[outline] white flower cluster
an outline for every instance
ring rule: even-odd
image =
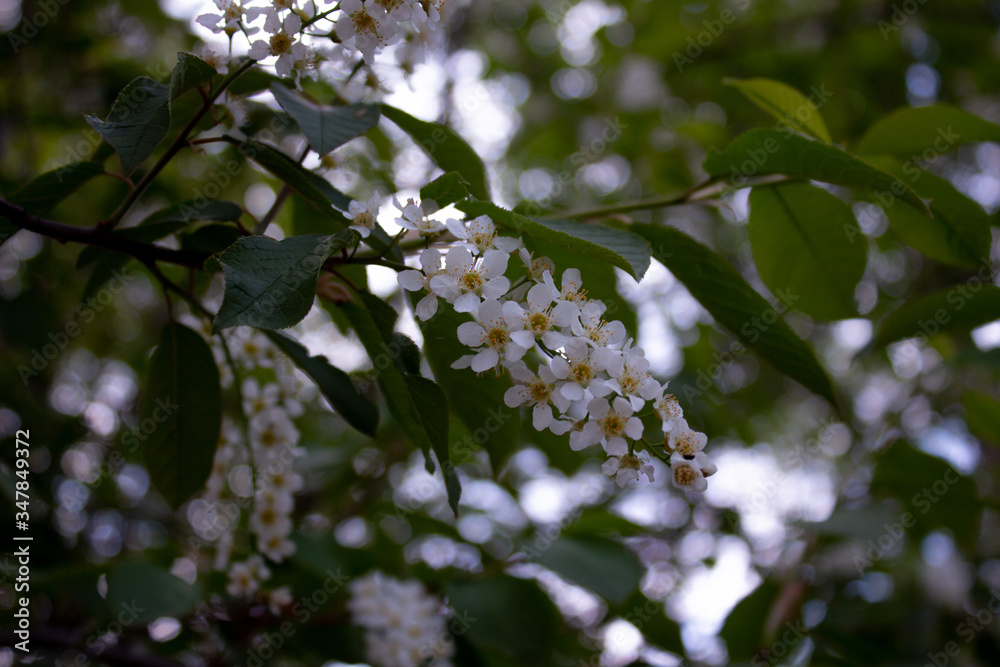
[[[548,258],[532,258],[519,239],[499,235],[491,218],[482,215],[467,223],[452,219],[434,224],[412,200],[404,209],[398,224],[416,231],[446,227],[457,240],[445,253],[430,247],[420,254],[421,269],[402,271],[397,281],[404,290],[427,292],[415,308],[418,318],[425,320],[435,315],[440,297],[460,313],[471,313],[475,320],[458,326],[457,339],[473,351],[454,362],[453,368],[470,368],[477,373],[508,371],[516,383],[504,396],[508,407],[531,406],[534,428],[569,435],[570,448],[577,451],[599,443],[609,457],[601,469],[620,484],[640,480],[640,473],[652,482],[654,472],[647,449],[635,453],[635,442],[645,441],[640,414],[649,401],[662,426],[661,439],[672,469],[675,486],[701,492],[716,469],[703,452],[707,437],[689,428],[677,400],[647,372],[650,365],[641,348],[632,346],[621,321],[605,321],[606,306],[602,301],[587,297],[578,268],[565,269],[557,286],[554,263]],[[506,275],[509,259],[516,252],[527,273],[512,286]],[[535,350],[540,363],[529,368],[530,351]]]
[[[319,62],[333,53],[306,43],[307,28],[321,21],[326,25],[314,31],[318,34],[334,33],[342,49],[360,53],[367,64],[372,65],[376,53],[388,46],[405,40],[410,45],[428,41],[426,37],[437,32],[440,25],[442,0],[341,0],[330,10],[321,10],[313,0],[275,0],[265,1],[213,0],[218,11],[197,16],[197,22],[217,34],[224,33],[230,38],[240,32],[249,40],[263,30],[265,38],[251,40],[249,54],[254,61],[275,57],[274,67],[280,76],[307,76],[316,79]],[[202,54],[220,71],[227,66],[212,48]],[[406,53],[407,60],[419,61],[419,54],[411,53],[412,47]],[[331,4],[332,0],[325,0],[324,4]]]
[[[248,598],[252,597],[261,591],[261,584],[265,582],[271,578],[271,573],[261,557],[255,554],[249,557],[243,562],[233,563],[228,572],[228,582],[226,588],[227,593],[233,597]],[[291,588],[287,586],[283,586],[266,591],[263,596],[271,612],[275,615],[279,615],[283,608],[287,607],[293,602]]]
[[[455,643],[447,629],[448,617],[441,601],[427,592],[422,584],[415,580],[400,581],[379,571],[373,571],[351,582],[348,586],[350,598],[347,604],[354,623],[365,628],[366,659],[375,667],[450,667]]]

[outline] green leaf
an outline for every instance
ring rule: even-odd
[[[292,188],[339,230],[346,228],[351,222],[339,211],[346,211],[351,200],[319,175],[307,170],[287,155],[265,144],[254,141],[248,141],[240,145],[240,152],[255,161]]]
[[[306,98],[300,93],[280,84],[274,83],[270,90],[282,108],[292,116],[307,139],[311,148],[322,157],[347,142],[361,135],[378,124],[380,116],[379,106],[359,103],[340,106],[320,105]]]
[[[1000,142],[1000,126],[985,120],[959,108],[944,104],[930,106],[900,109],[877,121],[857,144],[856,152],[860,154],[886,154],[913,159],[930,159],[940,154],[957,148],[965,142],[987,141]]]
[[[867,257],[867,244],[850,207],[834,195],[805,182],[753,188],[750,198],[749,236],[754,259],[764,283],[774,294],[789,293],[799,296],[792,307],[817,319],[830,320],[854,317],[858,313],[854,303],[854,290],[864,274]]]
[[[433,472],[434,466],[430,451],[438,452],[443,466],[448,457],[448,404],[444,394],[435,383],[424,379],[414,381],[415,376],[403,373],[395,362],[405,348],[394,341],[392,329],[398,314],[388,303],[366,292],[360,292],[356,303],[344,303],[339,306],[347,316],[377,370],[377,381],[385,398],[389,411],[409,438],[423,451],[428,472]],[[445,470],[447,484],[449,470]],[[449,488],[449,499],[453,491]]]
[[[772,605],[778,597],[779,590],[772,582],[765,580],[760,586],[737,604],[727,617],[719,634],[726,643],[730,661],[749,660],[765,645],[764,628]]]
[[[35,215],[45,215],[56,205],[94,177],[106,173],[102,165],[94,162],[76,162],[44,173],[34,178],[15,192],[7,196],[8,200]]]
[[[230,201],[200,198],[195,200],[183,202],[151,214],[144,219],[138,226],[147,226],[164,222],[220,221],[238,221],[243,212],[240,206]]]
[[[214,67],[195,55],[183,52],[177,52],[178,62],[172,71],[170,85],[170,99],[176,99],[189,90],[209,82],[217,73]]]
[[[649,266],[650,257],[649,244],[632,233],[599,225],[592,225],[566,220],[535,220],[507,210],[488,202],[464,201],[455,206],[471,217],[487,215],[500,227],[513,230],[520,234],[545,240],[575,252],[599,259],[622,269],[639,281]]]
[[[1000,401],[985,393],[969,391],[964,394],[962,402],[966,412],[966,421],[970,432],[979,438],[986,440],[996,445],[1000,445]]]
[[[95,131],[116,150],[120,158],[124,174],[128,176],[147,158],[166,135],[171,124],[170,109],[170,87],[145,76],[134,79],[120,92],[114,103],[106,121],[90,115],[86,116],[87,121]]]
[[[381,104],[382,115],[391,121],[413,138],[416,142],[441,169],[447,172],[453,171],[462,174],[469,184],[469,190],[477,199],[490,200],[488,181],[482,161],[469,144],[450,128],[440,124],[420,120],[401,110],[386,104]]]
[[[905,202],[896,202],[892,197],[878,198],[887,216],[892,230],[903,242],[936,261],[962,267],[975,267],[982,263],[988,263],[991,242],[990,219],[981,206],[961,193],[948,181],[936,175],[888,157],[865,158],[876,166],[903,179],[907,179],[921,196],[931,199],[930,208],[934,218],[927,218]]]
[[[617,613],[625,620],[636,626],[650,642],[679,655],[685,655],[685,649],[681,635],[680,628],[676,621],[666,615],[663,605],[646,597],[643,593],[637,591],[622,605],[612,605],[612,611]]]
[[[566,579],[596,593],[611,603],[623,603],[637,591],[644,569],[636,557],[622,543],[602,538],[562,537],[551,543],[548,549],[541,550],[535,559],[537,563],[555,572]]]
[[[498,473],[519,444],[520,412],[507,407],[504,402],[504,393],[512,385],[508,377],[488,374],[478,377],[467,369],[452,369],[451,365],[459,354],[457,328],[462,322],[471,321],[471,316],[456,313],[451,309],[440,309],[429,321],[421,323],[425,355],[436,379],[447,396],[450,409],[466,427],[469,434],[460,439],[454,434],[450,447],[451,457],[455,464],[470,462],[475,451],[485,448],[493,473]]]
[[[649,241],[653,249],[653,257],[663,263],[720,324],[728,329],[748,347],[770,362],[779,370],[836,405],[830,380],[807,344],[797,336],[767,301],[751,288],[731,264],[715,252],[675,229],[651,225],[632,225],[632,230]]]
[[[156,487],[174,510],[203,487],[210,474],[221,428],[221,395],[219,373],[209,346],[198,333],[177,323],[170,323],[163,328],[160,341],[152,356],[144,389],[140,420],[141,430],[126,434],[122,441],[138,447],[141,436],[146,436],[141,444],[146,466]],[[147,432],[147,425],[154,425],[152,432]]]
[[[437,383],[418,375],[404,374],[404,378],[418,414],[442,469],[445,481],[449,505],[457,518],[461,492],[461,486],[455,467],[450,459],[449,440],[449,405],[444,392]]]
[[[280,329],[292,326],[307,315],[313,303],[319,273],[325,260],[331,253],[356,243],[357,235],[351,229],[335,236],[311,235],[289,237],[280,241],[264,236],[242,237],[218,257],[224,269],[225,287],[222,305],[213,324],[214,332],[242,324],[264,329]]]
[[[984,324],[1000,319],[1000,287],[984,284],[983,280],[974,278],[967,283],[939,291],[904,305],[888,315],[880,322],[874,342],[875,346],[884,346],[901,339],[915,337],[929,338],[944,332],[963,332]]]
[[[712,176],[728,179],[738,186],[743,185],[748,177],[771,174],[782,174],[792,177],[814,180],[854,188],[868,189],[882,196],[893,195],[905,200],[929,217],[930,212],[916,193],[903,182],[838,148],[791,133],[765,129],[754,129],[736,138],[724,152],[712,151],[706,158],[704,168]]]
[[[433,200],[440,208],[461,200],[467,199],[470,195],[466,179],[460,174],[456,172],[449,172],[440,176],[420,189],[420,200]]]
[[[191,612],[202,595],[199,585],[191,585],[157,565],[143,560],[124,561],[107,575],[107,601],[110,615],[124,624],[126,618],[129,622],[145,625],[160,617],[185,617]]]
[[[548,660],[558,620],[558,614],[548,596],[540,590],[535,582],[504,575],[496,575],[488,577],[463,581],[453,579],[445,588],[450,606],[455,612],[455,620],[462,622],[463,629],[467,628],[463,635],[479,649],[515,660],[520,664],[555,664]]]
[[[814,102],[795,89],[781,82],[764,78],[741,79],[727,79],[723,82],[735,87],[753,103],[780,121],[799,131],[813,136],[827,143],[831,143],[831,138],[818,108]]]
[[[224,224],[208,224],[178,236],[181,249],[210,254],[220,253],[233,244],[244,235],[236,226]]]
[[[310,356],[307,349],[295,340],[274,331],[265,331],[268,337],[280,351],[287,355],[296,365],[314,381],[321,392],[338,414],[354,428],[372,438],[376,435],[379,418],[377,406],[359,391],[346,373],[330,364],[326,358],[317,356]]]
[[[131,261],[132,257],[119,253],[109,251],[100,255],[92,269],[80,298],[81,302],[86,302],[98,293],[104,284],[118,275],[123,275],[121,282],[129,278],[125,269],[126,265]]]
[[[903,504],[905,511],[912,515],[911,519],[904,522],[904,515],[899,515],[896,520],[907,534],[919,538],[939,528],[948,529],[960,545],[971,552],[975,550],[979,528],[979,510],[981,506],[973,479],[959,473],[947,461],[923,452],[903,441],[897,441],[886,448],[879,457],[871,484],[871,492],[877,498],[896,498]]]

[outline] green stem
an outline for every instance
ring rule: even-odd
[[[549,214],[540,217],[550,219],[593,219],[610,217],[617,214],[626,213],[639,210],[647,210],[685,204],[699,200],[693,196],[700,191],[714,185],[720,180],[716,177],[711,177],[682,191],[669,195],[628,203],[590,209]]]

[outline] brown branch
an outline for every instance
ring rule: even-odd
[[[65,243],[71,241],[99,247],[123,253],[134,257],[142,261],[158,261],[201,269],[208,256],[206,253],[172,249],[157,245],[135,241],[114,233],[99,226],[83,227],[65,224],[33,215],[21,207],[0,198],[0,216],[6,217],[16,226]]]

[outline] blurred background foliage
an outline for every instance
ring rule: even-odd
[[[867,271],[856,293],[861,318],[826,324],[792,312],[787,321],[812,344],[834,379],[843,414],[748,353],[718,367],[732,341],[660,266],[640,285],[603,267],[583,265],[585,280],[606,294],[680,399],[693,426],[708,433],[720,470],[704,497],[684,498],[662,481],[636,490],[584,492],[602,479],[595,461],[570,452],[563,441],[526,432],[494,481],[469,475],[460,519],[453,520],[440,494],[408,504],[422,466],[394,424],[384,425],[377,442],[362,438],[328,410],[314,409],[301,421],[308,489],[298,499],[298,553],[275,573],[300,598],[321,586],[328,570],[410,572],[482,619],[458,638],[457,664],[634,664],[1000,665],[1000,490],[997,485],[1000,437],[1000,324],[882,347],[870,345],[874,324],[905,301],[975,279],[975,271],[941,265],[898,242],[877,210],[854,204],[870,243]],[[638,2],[490,0],[453,7],[448,48],[405,80],[388,65],[374,70],[398,105],[457,128],[487,161],[498,202],[558,212],[680,191],[701,180],[704,155],[752,127],[773,127],[773,120],[723,81],[762,76],[830,95],[820,108],[835,143],[851,148],[876,120],[901,107],[946,102],[1000,122],[1000,3],[994,0]],[[167,312],[159,288],[137,263],[128,265],[134,279],[59,356],[25,384],[17,370],[77,313],[88,274],[74,267],[80,249],[21,233],[0,249],[0,430],[6,444],[18,428],[30,428],[33,453],[32,592],[40,661],[69,663],[120,614],[106,583],[116,577],[162,613],[113,633],[116,642],[145,656],[183,657],[193,664],[244,664],[254,637],[281,622],[255,607],[240,607],[224,596],[224,575],[215,572],[157,602],[158,576],[188,554],[189,527],[155,495],[134,451],[112,476],[96,473],[134,420],[137,387]],[[208,8],[189,2],[75,0],[66,4],[0,0],[0,31],[20,32],[22,18],[59,8],[20,50],[0,48],[0,192],[9,193],[42,171],[95,154],[83,114],[104,114],[123,85],[143,72],[164,81],[178,52],[200,49],[189,19]],[[352,195],[363,197],[377,181],[407,193],[428,181],[433,166],[385,127],[339,152],[329,178]],[[747,189],[724,194],[718,206],[693,205],[635,213],[632,219],[676,226],[728,257],[762,293],[768,294],[753,268],[747,233]],[[341,592],[288,640],[273,665],[360,661],[357,632],[348,626]],[[985,208],[992,220],[995,258],[1000,200],[1000,147],[968,143],[928,165]],[[110,215],[127,190],[114,178],[98,178],[52,210],[52,219],[84,225]],[[187,199],[208,174],[205,157],[188,150],[153,185],[137,215]],[[242,170],[221,195],[253,210],[266,210],[279,184],[256,170]],[[13,447],[4,446],[2,525],[12,526]],[[347,361],[361,377],[370,365],[349,335],[335,334]],[[277,220],[287,233],[309,230],[294,201]],[[299,333],[333,336],[329,316],[314,313]],[[511,558],[542,539],[540,555],[504,574]],[[144,625],[159,616],[179,618],[179,630],[155,634]],[[0,607],[12,609],[10,557],[6,557]],[[318,100],[335,97],[328,83],[305,86]],[[253,121],[265,127],[276,111],[259,103]],[[197,100],[185,98],[174,112],[190,114]],[[896,531],[909,512],[916,522]]]

